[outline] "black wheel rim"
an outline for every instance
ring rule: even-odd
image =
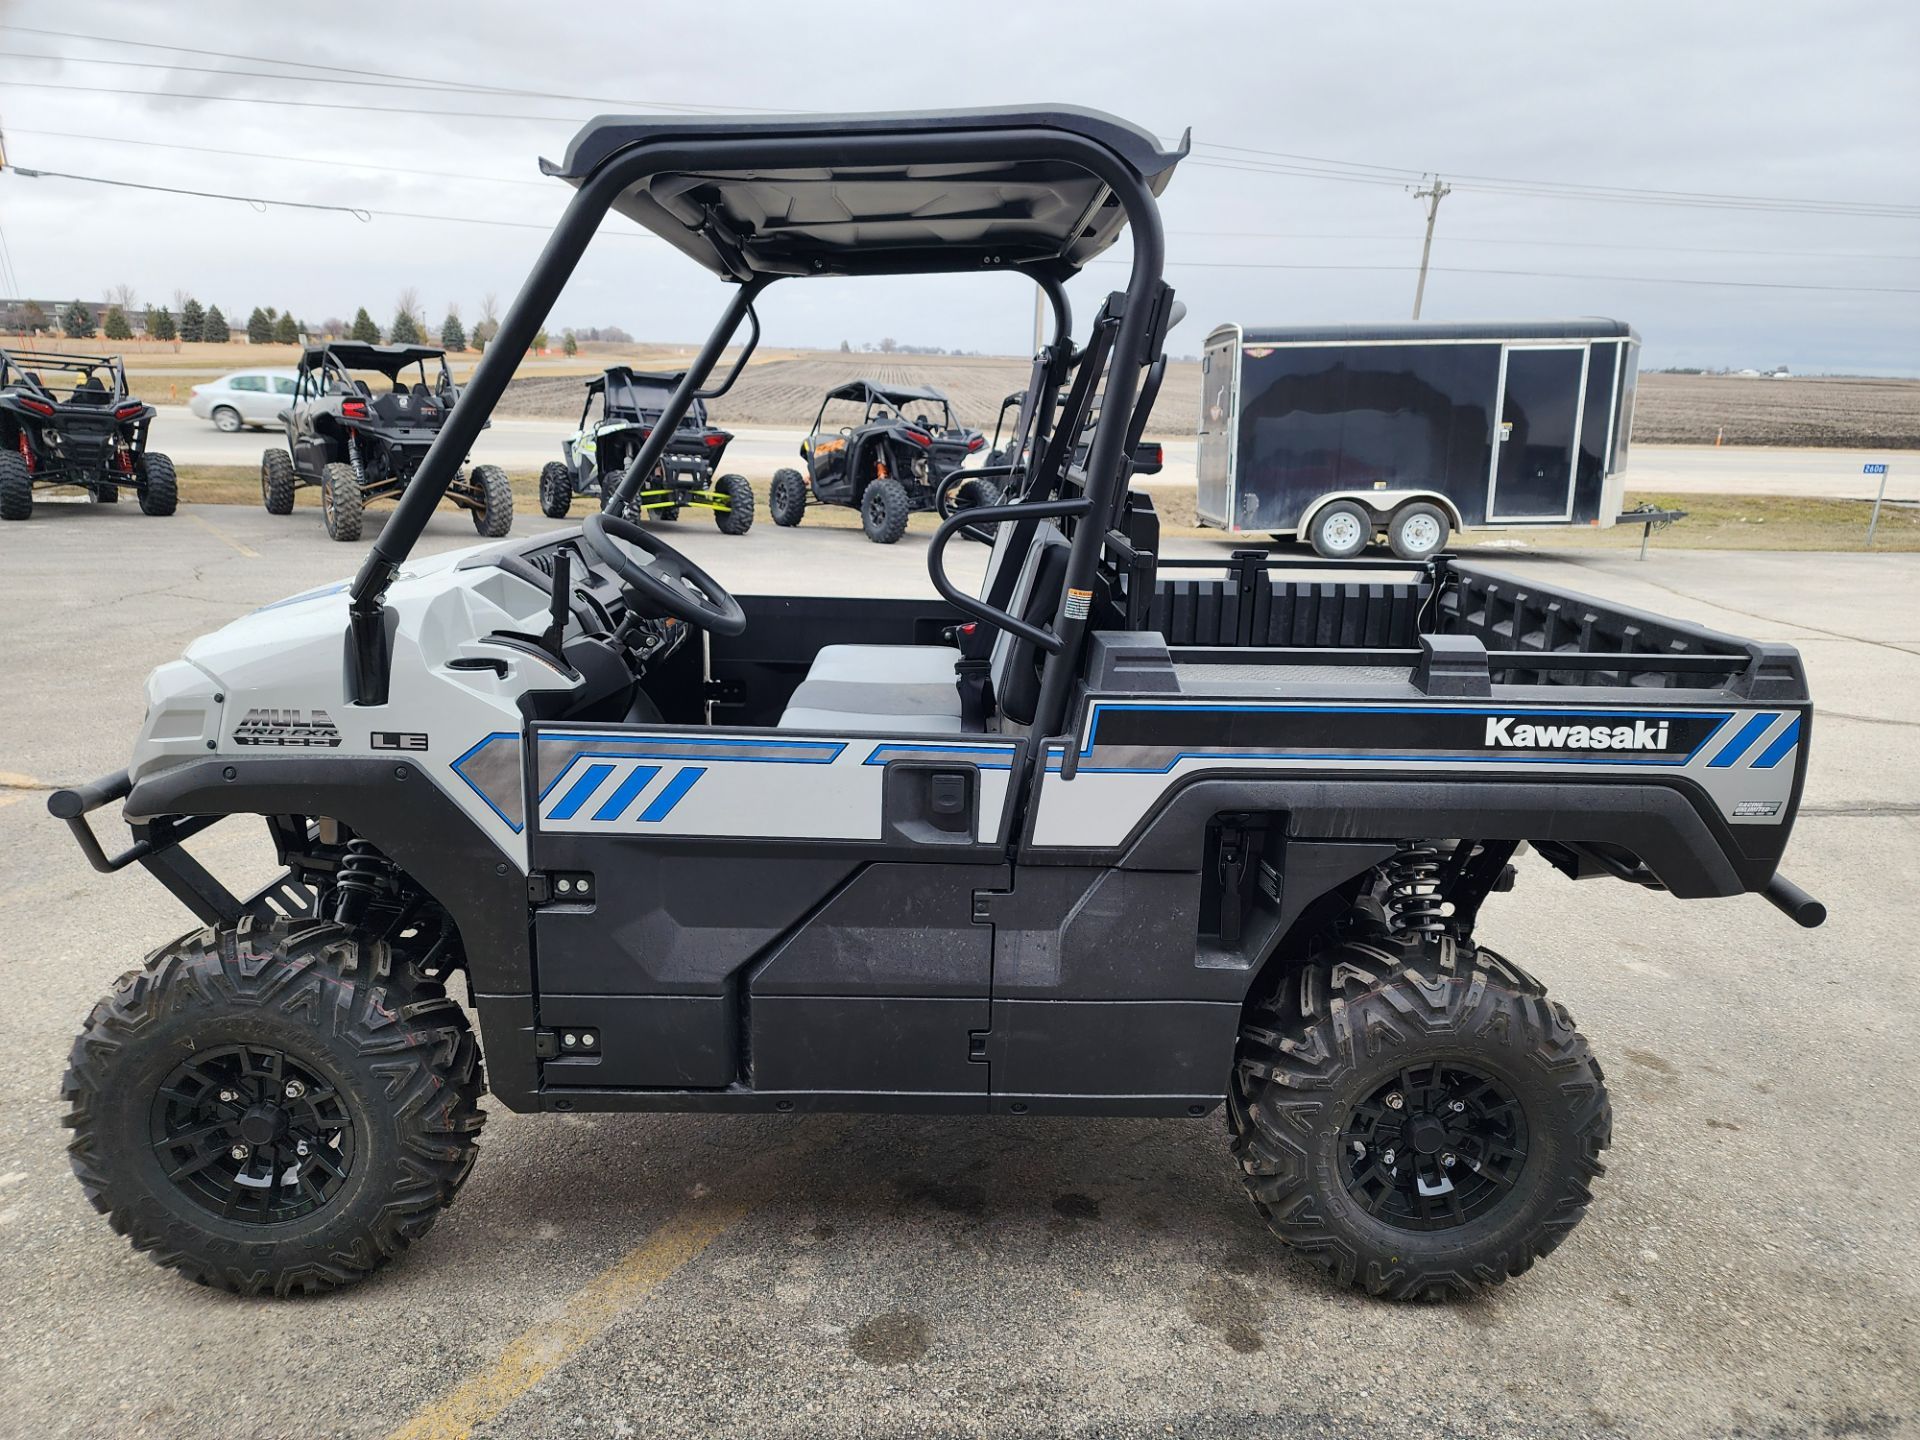
[[[1469,1064],[1440,1060],[1407,1067],[1379,1086],[1350,1113],[1340,1136],[1340,1171],[1347,1192],[1369,1215],[1393,1228],[1414,1231],[1442,1230],[1465,1225],[1499,1205],[1514,1190],[1526,1161],[1529,1141],[1525,1115],[1512,1090],[1504,1082]]]
[[[153,1152],[166,1178],[200,1206],[224,1219],[244,1224],[273,1225],[297,1220],[325,1206],[347,1181],[355,1158],[353,1119],[333,1084],[316,1069],[286,1052],[254,1044],[199,1049],[168,1076],[153,1098],[150,1123]]]

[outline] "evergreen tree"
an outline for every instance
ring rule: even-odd
[[[531,348],[535,354],[547,352],[549,344],[549,338],[546,330],[542,327],[534,337]]]
[[[197,300],[190,297],[183,303],[178,337],[183,341],[200,343],[204,336],[205,311]]]
[[[203,340],[215,343],[225,343],[231,339],[231,327],[217,305],[208,307],[203,323]]]
[[[571,329],[566,329],[563,334],[563,352],[569,357],[577,356],[579,347],[575,332]]]
[[[423,338],[412,314],[403,307],[397,310],[389,329],[389,342],[393,344],[419,344]]]
[[[467,347],[467,335],[457,313],[449,312],[441,328],[440,343],[445,349],[455,352],[465,351]]]
[[[280,315],[273,328],[273,338],[276,343],[285,344],[295,344],[299,341],[301,328],[290,310]]]
[[[170,310],[163,306],[159,307],[149,306],[144,317],[144,328],[148,338],[163,341],[171,341],[176,339],[176,328]]]
[[[132,340],[131,326],[123,309],[118,305],[112,305],[107,309],[103,326],[104,337],[113,340]]]
[[[246,328],[248,343],[253,344],[264,344],[271,343],[273,339],[273,322],[262,308],[254,307],[248,319]]]
[[[376,344],[380,342],[380,331],[364,306],[357,310],[351,327],[350,338],[357,342]]]
[[[96,332],[96,321],[93,311],[81,301],[77,300],[69,306],[64,315],[62,325],[64,332],[68,338],[91,338]]]

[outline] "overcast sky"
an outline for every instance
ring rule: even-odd
[[[1172,139],[1191,126],[1196,149],[1163,198],[1172,281],[1191,313],[1169,348],[1191,354],[1210,326],[1407,319],[1424,214],[1404,184],[1428,170],[1461,184],[1440,206],[1425,319],[1617,316],[1644,335],[1644,362],[1920,374],[1920,6],[1868,3],[1371,4],[1054,4],[984,0],[953,6],[624,2],[582,7],[475,1],[424,9],[0,2],[0,24],[340,67],[326,71],[0,30],[0,114],[11,164],[164,185],[526,225],[553,219],[571,192],[536,171],[592,113],[654,105],[866,110],[1059,101],[1107,109]],[[544,238],[537,229],[267,207],[0,175],[0,226],[21,292],[95,298],[119,282],[154,300],[184,288],[240,319],[256,304],[289,307],[311,323],[365,304],[384,325],[402,288],[415,286],[436,325],[451,301],[471,320],[484,293],[510,298]],[[826,345],[879,339],[1008,353],[1028,348],[1032,288],[1012,278],[947,278],[776,285],[762,305],[770,344]],[[553,311],[552,327],[618,324],[644,340],[687,341],[705,332],[723,297],[703,272],[614,216]],[[1905,208],[1894,215],[1635,203],[1479,189],[1469,177]],[[539,94],[447,93],[366,82],[362,69]],[[1125,272],[1097,266],[1075,283],[1082,316]],[[368,105],[463,114],[365,114]],[[1342,179],[1280,172],[1279,168],[1337,168]]]

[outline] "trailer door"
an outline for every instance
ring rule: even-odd
[[[1233,491],[1238,417],[1237,393],[1241,331],[1237,325],[1226,325],[1215,330],[1206,340],[1202,360],[1202,395],[1198,429],[1196,510],[1201,523],[1223,528],[1234,529],[1237,513]]]
[[[1588,349],[1585,345],[1560,346],[1510,346],[1504,355],[1493,447],[1488,513],[1492,522],[1571,521],[1578,440]]]

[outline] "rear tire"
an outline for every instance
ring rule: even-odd
[[[539,497],[543,514],[552,519],[564,519],[569,512],[573,496],[572,471],[564,462],[552,461],[543,466],[539,479]]]
[[[94,1007],[72,1049],[62,1086],[71,1165],[89,1201],[138,1251],[204,1285],[248,1295],[317,1293],[361,1280],[423,1235],[461,1187],[475,1159],[484,1081],[480,1055],[464,1014],[436,981],[417,977],[384,943],[365,941],[338,925],[308,921],[261,926],[244,919],[236,931],[203,930],[159,951]]]
[[[770,484],[769,507],[771,517],[777,526],[788,528],[799,525],[804,515],[807,499],[806,482],[799,472],[790,468],[783,468],[775,472]]]
[[[482,506],[470,512],[476,530],[485,538],[502,538],[510,534],[513,518],[513,498],[510,481],[504,470],[497,466],[481,465],[474,468],[469,478]]]
[[[364,496],[353,467],[348,463],[336,462],[324,466],[321,477],[321,499],[323,524],[330,539],[342,542],[357,541],[361,536],[363,524]]]
[[[717,527],[724,534],[732,536],[745,535],[752,527],[755,517],[755,496],[750,483],[745,477],[735,474],[720,476],[712,487],[725,496],[728,507],[725,512],[717,510],[713,512]]]
[[[0,521],[18,521],[30,518],[33,504],[32,476],[23,456],[13,451],[0,450]]]
[[[871,481],[862,497],[861,510],[863,529],[870,541],[879,544],[895,544],[906,532],[910,513],[910,502],[904,487],[898,480],[888,478]]]
[[[290,454],[286,450],[270,449],[263,453],[261,468],[261,491],[263,505],[268,514],[287,515],[294,509],[297,480]]]
[[[219,406],[213,410],[210,418],[216,429],[223,433],[238,433],[243,427],[243,419],[237,410],[228,406]]]
[[[1387,529],[1388,540],[1393,553],[1402,560],[1421,562],[1427,560],[1444,549],[1450,534],[1450,522],[1445,512],[1437,506],[1426,502],[1416,502],[1404,506],[1391,517]]]
[[[1314,517],[1308,537],[1317,553],[1328,559],[1346,559],[1359,556],[1371,543],[1376,527],[1373,517],[1364,507],[1352,501],[1342,500],[1333,502],[1322,508]]]
[[[173,515],[177,508],[177,476],[170,458],[163,454],[149,451],[140,459],[141,474],[137,489],[141,511],[148,516],[161,517]]]
[[[1284,979],[1277,994],[1246,1011],[1232,1079],[1228,1119],[1245,1184],[1271,1230],[1346,1283],[1395,1299],[1465,1298],[1502,1283],[1557,1247],[1584,1217],[1611,1133],[1611,1110],[1601,1070],[1565,1008],[1547,999],[1538,981],[1492,952],[1444,939],[1425,943],[1384,940],[1330,945]]]

